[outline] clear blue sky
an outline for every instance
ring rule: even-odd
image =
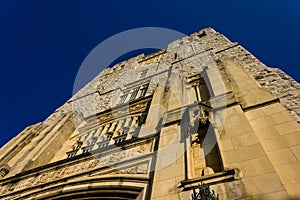
[[[232,40],[240,43],[267,65],[280,68],[299,81],[300,77],[299,71],[300,29],[300,1],[278,0],[255,0],[249,1],[233,0],[221,1],[180,0],[140,1],[132,0],[125,1],[77,0],[0,0],[0,65],[1,75],[0,84],[2,88],[0,102],[2,106],[0,120],[0,147],[2,145],[28,125],[44,120],[47,116],[68,99],[72,94],[73,85],[76,74],[83,60],[92,49],[105,39],[115,34],[132,28],[153,26],[169,28],[188,34],[206,27],[212,27],[224,34]]]

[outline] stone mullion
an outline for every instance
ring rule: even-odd
[[[106,135],[110,126],[110,123],[106,123],[108,124],[105,124],[103,129],[102,129],[98,138],[97,143],[101,142],[103,138],[104,140],[107,136]]]
[[[99,138],[102,128],[103,127],[99,128],[96,128],[98,129],[94,132],[96,133],[93,133],[91,138],[95,138],[96,140],[96,141],[93,146],[92,150],[94,150],[98,148],[97,145],[96,145],[100,137]]]
[[[131,90],[127,92],[129,93],[127,94],[125,99],[123,103],[127,103],[129,101],[131,94]]]
[[[125,122],[123,127],[129,127],[129,126],[131,122],[131,117],[127,117],[125,120]]]
[[[132,138],[132,134],[131,133],[135,131],[137,127],[137,124],[139,116],[135,116],[133,117],[132,118],[132,122],[130,127],[129,132],[127,135],[126,140],[131,139]]]
[[[97,136],[97,140],[96,143],[99,142],[100,142],[103,130],[105,129],[105,126],[101,126],[96,130],[98,131],[94,134]]]
[[[100,134],[100,136],[105,136],[107,133],[110,126],[110,123],[107,123],[104,127]]]
[[[112,122],[110,127],[108,131],[109,133],[113,133],[113,134],[109,142],[109,145],[114,144],[114,140],[112,138],[116,136],[116,133],[114,131],[116,127],[117,123],[115,120],[114,122]]]
[[[140,88],[139,86],[138,92],[136,96],[136,98],[142,97],[141,96],[141,94],[144,87],[142,85]]]
[[[85,144],[83,147],[91,146],[89,144],[89,140],[90,140],[94,137],[95,133],[89,132],[87,137],[84,142]]]
[[[194,86],[196,93],[196,97],[199,103],[201,100],[200,88],[200,84],[198,83],[199,84],[195,84]]]
[[[103,129],[103,126],[99,126],[101,127],[97,128],[97,130],[94,135],[97,136],[98,136],[98,139],[101,134]]]
[[[125,120],[126,119],[122,119],[117,122],[117,126],[114,132],[114,135],[119,133],[121,131],[118,131],[124,127],[123,125]]]

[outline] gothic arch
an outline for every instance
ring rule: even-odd
[[[96,178],[92,179],[88,178],[82,181],[76,181],[68,182],[61,184],[59,183],[54,186],[39,190],[38,192],[31,193],[17,198],[20,199],[33,200],[81,200],[85,199],[102,200],[144,200],[148,184],[148,180],[145,176],[137,175],[131,174],[133,175],[112,175],[108,177]]]

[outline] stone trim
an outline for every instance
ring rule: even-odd
[[[222,172],[220,172],[210,175],[204,176],[197,178],[189,179],[181,181],[177,187],[179,188],[183,188],[183,191],[189,190],[197,188],[200,182],[202,182],[205,184],[209,185],[213,185],[217,184],[231,181],[235,180],[234,176],[235,174],[235,170],[233,169]]]

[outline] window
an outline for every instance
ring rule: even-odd
[[[208,88],[206,84],[201,84],[199,85],[200,93],[201,101],[208,101],[210,98],[210,94]]]
[[[148,70],[149,69],[146,69],[142,71],[140,75],[140,78],[142,78],[146,77]]]
[[[98,147],[98,149],[100,149],[108,146],[109,142],[104,142],[106,143],[100,143]]]
[[[120,96],[120,99],[118,104],[122,104],[128,102],[126,101],[131,101],[137,98],[142,97],[146,95],[146,92],[148,88],[148,84],[145,84],[140,87],[134,88],[134,89],[123,92],[123,95]]]
[[[124,127],[122,131],[121,135],[125,134],[129,134],[128,133],[130,129],[129,127]]]
[[[123,104],[126,100],[129,93],[129,91],[125,91],[127,92],[124,92],[122,96],[120,98],[119,104]]]
[[[73,146],[73,151],[80,149],[82,145],[82,142],[80,141],[78,142],[77,143],[77,144]]]
[[[138,88],[134,88],[136,89],[132,89],[134,90],[131,92],[129,101],[134,100],[136,97],[138,93]]]
[[[113,133],[109,133],[111,132],[107,133],[106,138],[105,136],[104,140],[110,140],[112,137]]]
[[[93,138],[89,141],[88,146],[93,145],[96,143],[97,139],[98,138]]]
[[[72,158],[72,157],[76,156],[77,151],[73,151],[68,153],[67,154],[67,158]]]
[[[83,154],[88,153],[92,151],[92,145],[91,147],[87,147],[83,149]]]
[[[120,137],[116,139],[115,140],[115,144],[121,143],[125,141],[126,137]]]
[[[199,101],[203,101],[201,102],[208,101],[211,97],[211,93],[209,88],[204,79],[200,79],[199,82],[194,85],[195,90],[197,99]]]
[[[148,87],[148,85],[143,85],[142,87],[141,85],[140,92],[140,97],[144,97],[146,94]]]
[[[78,151],[81,147],[83,143],[81,142],[83,141],[78,141],[73,147],[71,151],[67,152],[67,158],[71,158],[75,156],[76,156],[76,155]]]

